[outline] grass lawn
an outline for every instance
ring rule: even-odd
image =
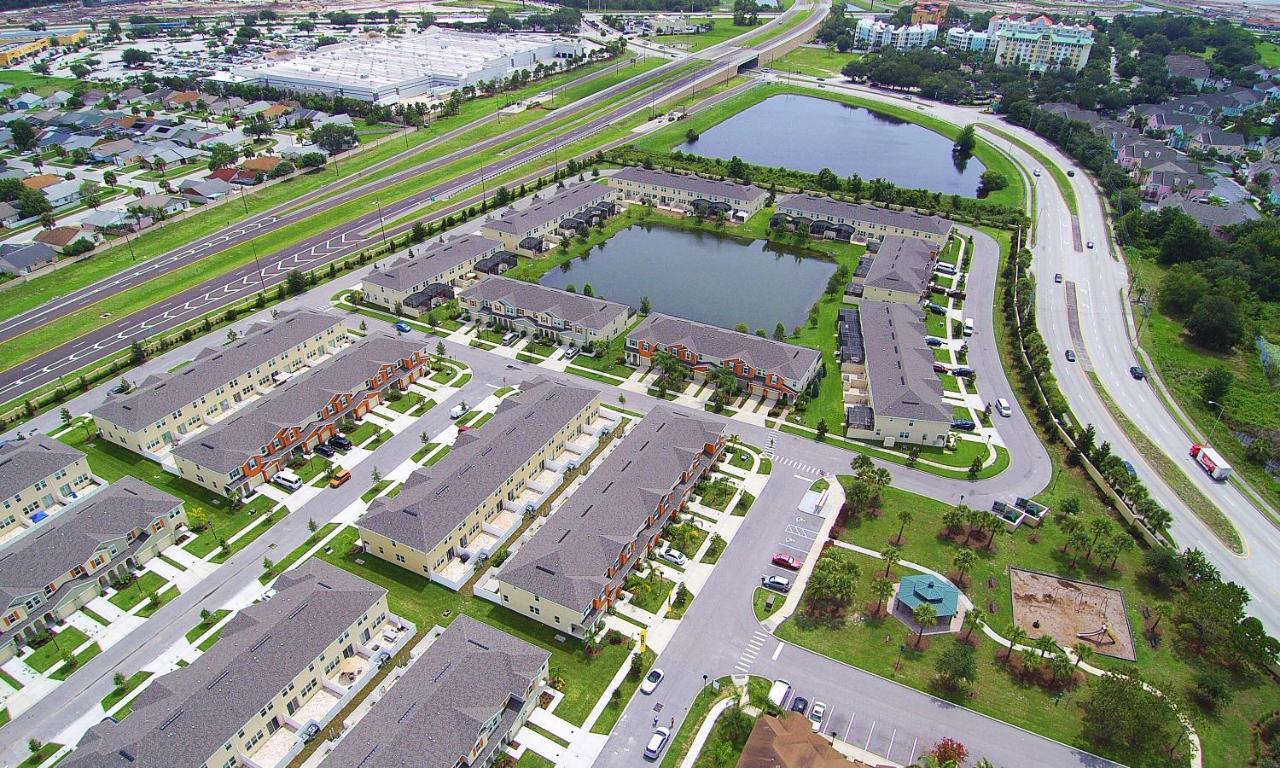
[[[517,768],[555,768],[555,763],[552,761],[539,755],[531,750],[526,750],[520,759],[516,764]]]
[[[689,708],[676,734],[672,740],[660,764],[661,768],[675,768],[680,764],[690,748],[695,735],[701,726],[711,708],[717,701],[738,694],[727,676],[716,681],[719,685],[719,692],[709,685],[702,688]]]
[[[177,597],[181,593],[176,586],[172,586],[157,594],[158,601],[154,602],[149,600],[137,613],[136,615],[143,618],[149,618],[163,606]]]
[[[111,603],[121,609],[127,611],[145,600],[150,595],[160,589],[167,583],[163,577],[152,571],[145,571],[141,577],[109,598]]]
[[[262,514],[269,514],[277,502],[264,495],[258,495],[238,510],[210,513],[207,517],[209,528],[197,535],[195,539],[187,543],[184,548],[191,555],[202,558],[219,547],[221,539],[228,539],[258,519]],[[235,544],[240,545],[240,539]]]
[[[437,443],[426,443],[412,455],[412,459],[415,463],[420,461],[429,453],[441,445]]]
[[[362,494],[361,499],[367,503],[372,502],[377,495],[391,484],[391,480],[381,480],[376,483],[368,490]]]
[[[39,672],[44,672],[62,660],[63,653],[71,653],[90,638],[74,626],[67,625],[61,628],[59,632],[48,642],[36,649],[29,657],[24,660],[27,665]]]
[[[426,460],[425,466],[432,466],[440,461],[452,452],[452,446],[445,445],[442,449]]]
[[[730,464],[735,467],[749,471],[754,467],[755,461],[752,453],[744,449],[739,448],[737,449],[729,449],[727,452]]]
[[[265,571],[259,578],[260,583],[265,584],[273,578],[286,570],[314,545],[338,527],[338,523],[328,523],[321,527],[307,539],[305,543],[296,548],[281,560],[275,563],[271,569]]]
[[[36,768],[41,765],[53,755],[61,749],[63,745],[56,743],[47,743],[17,766],[17,768]]]
[[[555,713],[574,724],[581,724],[627,657],[627,645],[603,644],[595,657],[588,656],[582,643],[569,637],[562,642],[555,640],[557,633],[549,627],[489,602],[456,593],[410,572],[360,552],[350,553],[358,534],[355,528],[341,533],[332,542],[332,554],[321,553],[320,557],[388,589],[391,610],[413,621],[420,627],[428,628],[436,624],[447,625],[459,614],[464,613],[552,652],[551,674],[565,680],[564,698]]]
[[[1255,47],[1259,54],[1259,60],[1262,65],[1266,67],[1271,68],[1280,66],[1280,46],[1272,42],[1260,40]]]
[[[704,563],[716,563],[727,547],[727,543],[723,538],[718,535],[713,534],[712,541],[700,561]]]
[[[186,634],[186,640],[192,643],[231,612],[225,609],[219,609],[212,611],[207,621],[203,620]]]
[[[734,516],[745,516],[749,511],[755,500],[755,496],[745,490],[741,492],[738,502],[731,513]]]
[[[660,35],[646,38],[651,42],[680,50],[698,51],[752,31],[758,27],[742,26],[734,26],[731,19],[718,18],[710,21],[714,21],[714,26],[709,31],[693,34]]]
[[[76,79],[41,75],[31,72],[19,70],[2,70],[0,74],[0,83],[11,84],[14,88],[10,95],[15,97],[24,91],[30,91],[42,97],[46,97],[58,90],[70,91],[82,81]]]
[[[651,569],[647,575],[643,577],[634,574],[628,577],[624,584],[624,588],[632,594],[631,604],[647,612],[660,615],[666,606],[666,602],[674,587],[674,583],[662,577],[657,569]]]
[[[81,613],[100,625],[104,626],[108,626],[109,622],[103,617],[86,606],[80,608]]]
[[[151,676],[151,672],[140,671],[127,678],[122,686],[118,686],[100,701],[104,710],[108,710],[120,701],[139,686]]]
[[[318,454],[314,454],[311,458],[296,465],[291,464],[289,468],[299,476],[304,484],[309,484],[314,480],[324,475],[331,465],[330,460]]]
[[[810,45],[804,45],[792,51],[770,65],[773,69],[818,77],[837,78],[847,63],[862,56],[857,53],[843,53]]]
[[[724,511],[736,491],[736,487],[727,479],[722,477],[717,477],[706,482],[699,491],[703,505],[719,511]]]
[[[50,675],[51,679],[62,681],[66,680],[86,663],[102,652],[101,647],[95,642],[82,651],[75,655],[75,664],[70,666],[64,665]]]
[[[22,690],[23,686],[22,683],[6,671],[0,668],[0,680],[12,690],[17,691]]]
[[[358,446],[378,433],[383,429],[383,425],[375,419],[366,418],[354,429],[345,435],[353,443]]]
[[[753,594],[753,607],[756,618],[762,622],[781,608],[786,596],[758,586]]]
[[[218,640],[223,630],[222,627],[216,631],[212,633],[201,642],[197,647],[201,652],[207,652]]]
[[[691,558],[696,554],[702,543],[709,535],[707,531],[697,526],[687,518],[681,522],[668,526],[662,537],[667,545],[684,553],[687,557]]]
[[[629,675],[624,678],[602,711],[591,729],[591,733],[602,734],[609,734],[632,697],[656,660],[656,655],[651,648],[646,648],[642,655],[640,668],[642,673],[634,679]]]
[[[398,400],[391,400],[385,404],[392,410],[401,414],[406,414],[426,399],[421,395],[412,391],[408,391]]]

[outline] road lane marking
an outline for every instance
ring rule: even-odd
[[[771,660],[776,661],[781,653],[784,644],[780,641],[779,641],[771,657]]]

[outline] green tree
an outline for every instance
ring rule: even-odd
[[[1233,349],[1240,341],[1244,333],[1244,328],[1236,302],[1226,296],[1210,292],[1197,302],[1186,322],[1186,327],[1193,341],[1206,349],[1223,352]]]
[[[976,134],[976,130],[974,124],[968,124],[961,128],[957,136],[953,146],[953,151],[959,154],[966,155],[972,155],[977,143]]]
[[[915,607],[912,612],[912,616],[916,623],[918,632],[916,639],[917,646],[922,640],[924,631],[928,628],[934,627],[938,621],[937,609],[930,603],[926,602],[922,602]]]
[[[830,616],[842,614],[854,595],[859,574],[859,568],[852,559],[828,555],[821,556],[811,575],[805,592],[807,608],[812,614]]]
[[[1108,673],[1093,682],[1080,702],[1087,738],[1097,744],[1111,746],[1124,746],[1139,754],[1151,754],[1167,750],[1181,739],[1181,727],[1170,701],[1145,689],[1138,677]]]
[[[1157,304],[1160,311],[1172,317],[1183,318],[1187,316],[1210,288],[1209,281],[1190,264],[1178,264],[1170,268],[1162,279],[1157,294]]]
[[[649,296],[646,295],[641,298],[639,310],[640,314],[647,315],[651,313],[651,304]]]
[[[1227,397],[1234,382],[1234,373],[1224,365],[1216,363],[1201,375],[1200,382],[1200,391],[1201,399],[1206,403],[1215,402],[1221,405]]]
[[[951,643],[936,661],[935,667],[942,682],[948,689],[955,690],[975,681],[977,677],[977,664],[973,647],[962,643]]]
[[[330,155],[336,154],[358,143],[358,137],[353,126],[331,123],[326,123],[312,132],[312,140],[315,144],[323,149]]]
[[[305,292],[307,285],[305,275],[299,270],[295,269],[289,271],[286,276],[286,290],[291,295],[297,295]]]
[[[970,549],[962,549],[957,552],[952,561],[958,575],[958,580],[959,586],[964,587],[968,582],[968,575],[976,561],[977,557],[976,553]]]
[[[877,603],[875,613],[879,615],[888,599],[893,594],[895,587],[893,580],[882,576],[877,576],[871,586],[872,594],[877,598]]]
[[[20,151],[29,151],[35,148],[36,144],[36,132],[29,122],[24,119],[18,119],[9,123],[8,127],[11,133],[11,139],[16,148]]]

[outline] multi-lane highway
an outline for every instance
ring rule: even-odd
[[[795,13],[810,12],[805,20],[776,37],[753,48],[741,49],[728,41],[705,50],[693,70],[672,79],[662,79],[686,64],[674,61],[595,95],[593,105],[641,82],[652,84],[635,95],[573,129],[569,134],[532,142],[523,148],[494,158],[489,164],[401,200],[370,207],[369,212],[327,230],[300,243],[274,253],[258,254],[257,263],[246,265],[130,315],[112,319],[97,329],[0,373],[0,400],[10,400],[129,347],[134,341],[168,330],[251,295],[261,287],[281,283],[290,270],[316,268],[354,253],[381,236],[384,223],[411,214],[434,201],[449,199],[489,178],[494,178],[537,160],[557,159],[560,148],[606,129],[692,87],[716,81],[726,68],[737,69],[761,52],[812,33],[826,13],[825,7],[798,3],[764,27],[788,23]],[[277,211],[243,232],[219,234],[196,246],[200,258],[208,258],[335,205],[365,197],[404,178],[437,168],[461,157],[493,149],[513,137],[504,135],[383,179],[373,181],[294,211]],[[52,315],[36,309],[27,322],[0,326],[0,339],[87,307],[114,293],[154,280],[159,274],[185,265],[186,259],[160,255],[161,270],[131,271],[51,303]],[[438,216],[474,202],[466,199],[439,212]],[[535,131],[535,124],[519,128],[520,135]]]

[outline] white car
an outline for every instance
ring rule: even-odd
[[[815,732],[820,730],[824,718],[827,712],[827,706],[824,702],[816,701],[813,706],[808,716],[811,723],[812,728]]]
[[[656,760],[661,754],[666,745],[672,731],[666,727],[659,727],[653,733],[645,748],[644,753],[645,758],[652,760]]]
[[[468,413],[469,409],[465,403],[464,404],[460,404],[451,409],[449,415],[451,419],[455,420],[460,418]]]
[[[659,557],[664,560],[677,566],[684,567],[687,562],[687,557],[680,551],[668,547],[659,552]]]
[[[664,673],[661,669],[653,668],[642,682],[639,688],[642,694],[648,695],[653,693],[664,678]]]

